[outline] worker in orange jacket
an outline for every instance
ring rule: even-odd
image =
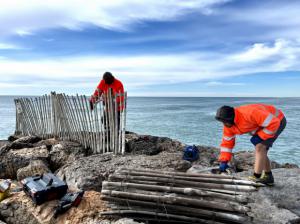
[[[95,103],[100,100],[101,97],[103,93],[106,94],[108,93],[109,89],[112,89],[112,93],[113,95],[118,94],[124,94],[124,88],[122,82],[114,77],[111,72],[105,72],[103,75],[103,77],[99,84],[98,84],[96,89],[90,99],[90,104],[92,111]],[[124,101],[124,97],[118,97],[117,100],[118,103],[122,105]],[[118,109],[120,111],[124,108],[124,104],[123,106],[119,106]]]
[[[96,89],[90,99],[90,106],[91,110],[93,110],[96,103],[101,100],[101,96],[108,93],[109,89],[111,89],[113,95],[120,94],[124,94],[124,88],[122,82],[114,77],[111,72],[105,72],[103,75],[102,79],[99,84],[98,84]],[[118,109],[117,117],[118,123],[118,127],[120,127],[120,113],[124,108],[124,96],[119,96],[117,97]],[[103,118],[104,126],[106,126],[106,124],[105,120],[107,119],[105,114]],[[105,106],[105,100],[104,98],[103,103]]]
[[[271,105],[261,104],[252,104],[250,105],[245,105],[235,108],[228,106],[223,106],[217,110],[216,119],[224,124],[222,141],[220,149],[220,155],[219,159],[220,163],[220,170],[224,171],[229,167],[227,163],[232,159],[232,151],[235,145],[235,139],[237,135],[248,133],[252,135],[251,142],[255,147],[255,157],[254,174],[248,178],[251,180],[268,185],[274,185],[274,179],[271,170],[270,160],[267,155],[269,149],[284,129],[286,125],[286,119],[282,111]]]

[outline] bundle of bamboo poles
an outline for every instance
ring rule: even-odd
[[[16,111],[16,134],[31,135],[36,135],[45,138],[49,138],[54,137],[63,140],[68,140],[80,142],[85,148],[89,148],[95,153],[101,153],[112,152],[116,154],[125,153],[125,138],[126,112],[127,92],[114,94],[109,90],[107,94],[101,94],[101,101],[95,104],[92,111],[90,107],[89,97],[83,95],[69,96],[52,92],[51,95],[46,95],[39,97],[28,97],[15,99]]]
[[[186,223],[246,223],[251,221],[247,214],[251,209],[247,206],[248,201],[247,192],[256,191],[257,187],[264,186],[253,182],[228,176],[212,174],[190,174],[179,172],[166,172],[157,170],[139,169],[119,169],[115,173],[110,175],[108,181],[103,182],[102,187],[102,199],[107,201],[111,211],[102,212],[101,214],[105,216],[127,216],[144,221],[151,220],[155,222]]]

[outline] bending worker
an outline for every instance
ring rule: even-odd
[[[106,94],[108,93],[109,89],[112,89],[112,93],[113,95],[118,94],[123,94],[124,92],[124,88],[122,82],[114,77],[111,72],[105,72],[102,79],[98,85],[96,89],[90,99],[91,110],[92,109],[93,111],[94,105],[94,104],[100,100],[103,93]],[[123,97],[119,97],[117,100],[118,104],[122,103],[123,99]],[[119,108],[119,112],[121,109],[122,108]]]
[[[235,145],[235,136],[247,133],[252,134],[251,142],[255,147],[255,157],[254,174],[249,177],[250,180],[268,185],[274,185],[274,179],[271,170],[270,160],[267,155],[269,149],[284,129],[286,125],[286,119],[282,111],[271,105],[261,104],[252,104],[250,105],[246,105],[234,108],[229,106],[223,106],[217,110],[216,119],[224,124],[220,155],[219,159],[220,163],[220,170],[224,171],[229,167],[227,163],[231,160],[232,155],[232,151]]]
[[[111,90],[112,88],[112,93],[113,95],[120,94],[124,94],[124,88],[122,82],[114,77],[111,72],[105,72],[102,79],[90,99],[90,106],[92,111],[94,108],[95,103],[96,103],[101,100],[102,93],[103,94],[107,94],[110,88]],[[120,127],[120,113],[124,108],[124,96],[119,96],[117,97],[118,111],[117,115],[118,117],[118,127]],[[105,106],[105,100],[104,98],[103,103]],[[105,115],[103,119],[107,119]],[[106,122],[103,123],[106,124]]]

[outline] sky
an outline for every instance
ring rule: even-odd
[[[43,95],[54,91],[69,94],[82,94],[91,95],[106,70],[122,81],[129,96],[205,96],[282,97],[300,97],[300,1],[296,0],[148,0],[53,0],[49,1],[35,0],[0,0],[0,95]]]

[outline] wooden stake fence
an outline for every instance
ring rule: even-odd
[[[125,154],[125,148],[126,113],[127,103],[127,92],[113,95],[111,91],[106,94],[102,94],[102,96],[94,106],[93,110],[90,109],[89,98],[83,95],[69,96],[62,94],[57,94],[53,92],[49,95],[45,95],[41,97],[27,98],[21,98],[15,99],[16,111],[16,134],[29,135],[36,135],[45,138],[55,137],[64,140],[76,141],[82,144],[85,148],[89,148],[95,153],[101,153],[112,152],[116,154]]]
[[[109,176],[108,181],[102,182],[102,199],[107,201],[110,211],[102,212],[101,215],[108,216],[128,216],[142,221],[153,220],[157,223],[159,222],[182,223],[251,223],[251,218],[246,214],[251,211],[248,205],[249,200],[247,192],[255,191],[259,187],[264,186],[253,182],[228,176],[208,174],[191,174],[176,172],[165,172],[157,170],[150,170],[140,169],[139,171],[132,169],[122,168]]]

